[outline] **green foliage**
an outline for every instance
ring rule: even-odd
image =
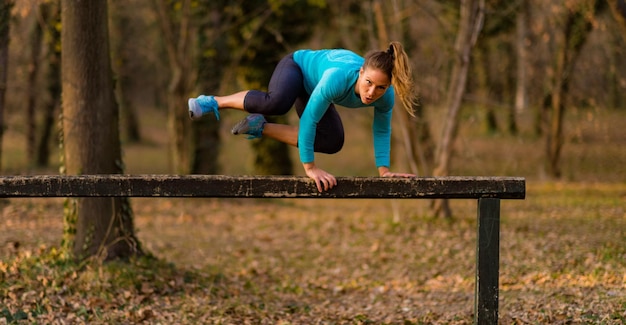
[[[311,36],[312,28],[316,20],[325,12],[319,7],[310,5],[302,1],[296,1],[284,3],[280,1],[266,4],[265,0],[259,0],[242,8],[242,15],[249,18],[247,23],[241,25],[235,33],[229,35],[230,39],[230,44],[234,45],[233,51],[243,49],[240,71],[248,84],[256,85],[267,84],[274,68],[282,56],[299,44],[303,42]],[[264,14],[257,14],[260,10]],[[241,44],[248,44],[242,48]],[[264,9],[265,5],[270,7]]]
[[[78,212],[77,207],[77,199],[73,198],[67,198],[64,200],[63,227],[63,232],[61,244],[61,249],[65,258],[69,258],[69,256],[72,256],[75,242],[75,237],[77,229]]]
[[[487,37],[496,36],[503,33],[509,33],[514,31],[516,18],[523,1],[490,0],[486,0],[486,13],[484,25],[480,36]]]

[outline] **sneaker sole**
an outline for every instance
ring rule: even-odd
[[[246,125],[248,120],[244,119],[240,121],[237,124],[232,127],[231,132],[234,135],[239,135],[242,130],[242,127]],[[242,133],[240,134],[244,134],[246,133]]]
[[[199,114],[194,113],[196,112],[201,111],[196,102],[194,98],[190,98],[188,101],[189,117],[193,120],[199,119],[202,115],[201,113]]]

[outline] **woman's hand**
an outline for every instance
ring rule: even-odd
[[[336,178],[332,175],[321,169],[316,167],[314,163],[304,163],[303,165],[307,176],[314,180],[316,184],[318,191],[321,192],[328,190],[337,185]]]
[[[378,168],[379,174],[382,177],[416,177],[416,175],[408,173],[397,173],[391,172],[388,168],[383,166]]]

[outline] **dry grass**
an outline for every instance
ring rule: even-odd
[[[454,222],[429,217],[428,202],[412,200],[292,200],[132,199],[136,226],[145,250],[159,259],[141,259],[128,264],[84,265],[54,262],[62,228],[62,199],[13,199],[3,204],[0,243],[4,243],[0,268],[0,323],[5,319],[30,318],[28,322],[107,323],[322,324],[468,324],[473,320],[475,245],[475,201],[453,201]],[[525,201],[502,201],[500,299],[501,324],[620,324],[626,321],[626,181],[623,165],[625,153],[623,135],[616,126],[626,119],[618,113],[594,125],[580,126],[581,133],[567,144],[565,169],[571,175],[561,182],[545,181],[532,162],[538,159],[537,142],[527,137],[523,141],[504,137],[471,135],[468,130],[462,131],[456,166],[466,174],[527,176],[529,192]],[[134,145],[125,149],[130,172],[141,172],[143,167],[136,154],[157,156],[164,135],[150,132],[151,144]],[[358,172],[367,173],[367,159],[356,159]],[[337,169],[347,174],[351,168],[340,159]],[[609,136],[596,136],[596,130],[609,130]],[[151,172],[164,172],[166,168],[153,165]],[[246,173],[242,163],[238,172]]]

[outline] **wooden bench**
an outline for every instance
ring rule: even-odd
[[[477,199],[477,216],[476,279],[474,308],[475,312],[474,320],[475,324],[498,324],[500,211],[500,199],[525,199],[525,179],[518,177],[427,177],[405,178],[355,177],[337,177],[338,185],[330,191],[319,193],[313,181],[305,177],[281,176],[161,175],[87,175],[73,176],[51,175],[37,175],[33,176],[0,176],[0,196],[9,198],[24,197],[201,197],[224,198],[282,198],[405,199]]]

